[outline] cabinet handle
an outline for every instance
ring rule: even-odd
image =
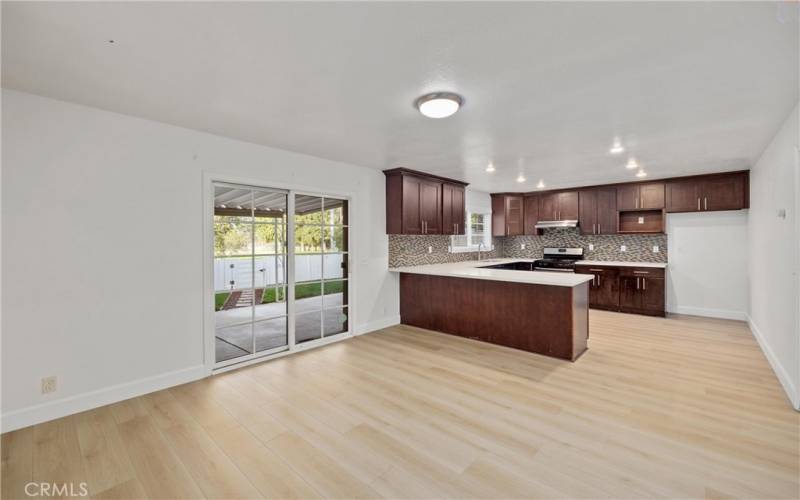
[[[599,275],[597,275],[597,284],[599,288],[601,281],[601,276]]]
[[[598,272],[602,272],[605,270],[601,269],[596,269],[590,268],[589,271]]]
[[[649,272],[647,271],[641,271],[635,270],[637,271],[633,271],[635,275],[636,274],[649,274]]]
[[[601,224],[599,223],[597,223],[597,234],[601,234]]]
[[[642,278],[642,289],[645,290],[646,290],[646,278]]]
[[[427,234],[427,221],[423,221],[424,230],[424,234]]]
[[[636,279],[636,287],[638,291],[640,289],[640,285],[639,282],[640,278],[638,276]]]
[[[697,210],[700,211],[701,209],[701,201],[699,196],[697,199]]]
[[[707,197],[704,197],[704,210],[708,210],[707,205]]]

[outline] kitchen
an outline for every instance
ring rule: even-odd
[[[491,198],[491,235],[497,246],[490,251],[490,259],[483,259],[483,241],[478,244],[475,253],[433,252],[433,247],[414,258],[415,235],[457,237],[467,232],[466,183],[404,168],[385,170],[387,195],[387,231],[396,244],[390,246],[390,271],[400,274],[401,323],[575,361],[587,349],[589,334],[588,308],[627,313],[666,317],[667,279],[667,216],[674,214],[747,210],[749,203],[749,171],[729,172],[615,184],[517,193],[492,193]],[[535,289],[539,292],[513,310],[507,300],[497,299],[497,290],[463,290],[469,279],[528,284],[509,291],[510,284],[499,288],[512,297]],[[546,299],[561,308],[534,312],[534,305]],[[558,300],[559,286],[571,291]],[[438,276],[437,283],[430,283],[422,276]],[[391,265],[412,261],[422,265]],[[476,312],[454,316],[453,311]],[[508,318],[515,318],[521,322],[510,324]],[[448,262],[456,255],[460,262]]]

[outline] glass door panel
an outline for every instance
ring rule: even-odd
[[[348,251],[349,229],[347,225],[348,217],[348,200],[326,197],[323,200],[324,215],[323,242],[323,309],[322,322],[323,338],[348,331]]]
[[[255,189],[254,194],[254,249],[256,282],[255,289],[254,324],[255,351],[258,352],[288,345],[287,248],[286,242],[288,197],[286,193]]]
[[[294,259],[294,273],[295,285],[294,289],[295,331],[295,339],[298,343],[321,338],[322,282],[324,269],[323,254],[323,197],[297,194],[295,198]]]

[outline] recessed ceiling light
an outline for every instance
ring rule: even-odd
[[[612,154],[620,154],[624,152],[625,150],[622,144],[621,143],[620,139],[616,138],[615,139],[609,151]]]
[[[641,178],[645,177],[647,176],[646,172],[640,169],[636,174],[636,177]]]
[[[519,183],[524,183],[526,180],[526,178],[521,174],[517,177],[516,181]]]
[[[536,186],[539,189],[541,189],[545,187],[543,180],[539,180],[539,181]]]
[[[490,162],[486,168],[485,171],[490,173],[495,171],[496,170],[493,164],[493,163]]]
[[[629,158],[628,163],[627,161],[626,168],[629,169],[635,169],[639,166],[637,162],[634,158]]]
[[[415,101],[415,105],[423,116],[436,119],[448,117],[456,113],[463,104],[463,98],[457,94],[446,92],[440,92],[423,95]]]

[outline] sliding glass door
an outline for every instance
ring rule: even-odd
[[[344,333],[349,332],[348,273],[348,203],[346,199],[321,195],[299,194],[289,191],[219,183],[214,183],[214,218],[215,358],[217,366],[223,366],[282,351]]]
[[[347,200],[334,198],[299,194],[295,196],[294,235],[295,250],[294,261],[294,282],[295,340],[299,343],[331,336],[348,331],[348,266],[347,239],[348,235],[347,214]]]

